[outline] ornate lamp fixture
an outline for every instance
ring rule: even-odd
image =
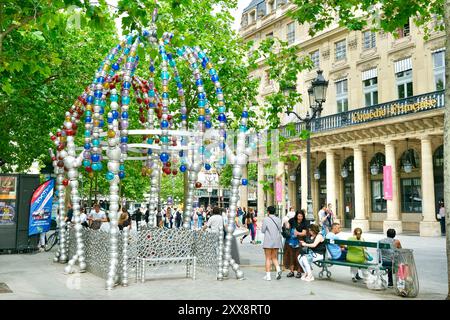
[[[379,167],[378,160],[375,153],[375,143],[373,143],[373,148],[374,160],[370,167],[371,175],[377,175],[379,172]]]
[[[405,173],[411,173],[413,167],[410,158],[410,154],[408,146],[408,138],[406,138],[407,145],[406,152],[406,158],[403,162],[403,168]]]
[[[344,154],[344,162],[343,166],[341,170],[341,175],[343,179],[344,177],[344,179],[348,177],[348,172],[349,174],[347,166],[345,162],[346,158],[345,157],[345,147],[343,148]]]

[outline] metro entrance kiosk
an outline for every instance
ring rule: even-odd
[[[18,250],[35,249],[37,246],[39,235],[28,236],[29,219],[30,203],[32,195],[40,183],[39,175],[21,174],[0,174],[0,250]]]

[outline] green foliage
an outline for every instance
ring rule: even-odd
[[[115,24],[105,11],[105,4],[92,8],[87,1],[26,1],[0,1],[0,87],[0,112],[1,116],[0,137],[0,155],[6,163],[2,170],[8,172],[13,171],[13,166],[17,166],[16,171],[22,171],[30,166],[35,159],[48,160],[48,148],[53,146],[47,134],[61,126],[66,112],[77,97],[90,82],[99,63],[108,52],[109,48],[115,44]],[[69,24],[72,20],[76,22],[79,14],[79,23]],[[74,6],[79,7],[80,11],[73,11]],[[97,29],[101,26],[102,30]]]
[[[296,4],[297,8],[291,12],[291,17],[301,24],[308,23],[310,24],[309,34],[313,35],[331,25],[332,22],[338,21],[339,25],[350,30],[361,30],[368,27],[375,31],[381,30],[392,33],[406,24],[411,17],[415,24],[423,28],[426,39],[432,31],[443,31],[444,24],[441,21],[444,15],[444,6],[445,0],[432,0],[428,1],[420,0],[311,0],[292,0],[292,3]],[[437,16],[437,24],[435,20]]]
[[[275,129],[279,127],[282,116],[286,111],[292,111],[294,106],[302,102],[302,97],[297,88],[297,80],[298,76],[302,71],[312,69],[313,63],[308,55],[298,57],[298,48],[295,46],[288,46],[288,43],[275,38],[268,38],[262,41],[254,58],[263,58],[265,66],[268,66],[269,75],[269,79],[274,81],[278,86],[278,90],[271,94],[265,97],[266,108],[264,109],[268,128]]]
[[[179,173],[175,176],[171,175],[169,176],[163,175],[161,179],[160,197],[165,202],[170,195],[174,200],[175,198],[182,199],[183,199],[184,195],[184,183],[183,174]]]

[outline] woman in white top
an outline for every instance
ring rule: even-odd
[[[219,230],[223,228],[223,219],[221,213],[221,211],[219,207],[214,207],[212,213],[212,215],[208,220],[203,227],[203,230],[207,230],[214,233],[218,233],[221,231]]]

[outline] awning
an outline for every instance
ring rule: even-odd
[[[395,73],[397,73],[412,69],[412,64],[411,57],[401,60],[395,62]]]
[[[369,79],[376,78],[377,76],[377,69],[375,66],[375,68],[367,70],[362,72],[362,81],[364,81]]]

